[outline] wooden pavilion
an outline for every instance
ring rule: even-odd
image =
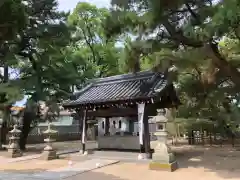
[[[156,115],[156,109],[177,107],[179,104],[179,100],[176,94],[173,84],[167,80],[167,79],[163,74],[150,71],[145,71],[143,72],[126,74],[91,80],[88,85],[79,92],[75,93],[71,99],[63,103],[63,107],[69,109],[74,109],[83,120],[83,128],[82,137],[83,151],[85,151],[85,136],[86,126],[88,119],[96,119],[103,122],[98,123],[99,128],[103,128],[104,131],[102,136],[99,135],[98,139],[100,148],[114,149],[136,149],[136,145],[140,152],[150,153],[150,141],[148,120],[149,116],[153,116]],[[125,124],[124,128],[119,119],[117,124],[115,119],[118,118],[122,119],[127,118],[124,122],[130,122]],[[131,128],[131,122],[134,122],[138,124],[137,132]],[[114,128],[119,130],[121,133],[112,133]]]

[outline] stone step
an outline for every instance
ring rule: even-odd
[[[56,179],[62,179],[79,174],[93,170],[99,168],[110,165],[115,164],[119,162],[118,160],[100,159],[94,159],[96,158],[89,160],[82,161],[84,162],[75,163],[75,164],[55,169],[48,170],[40,173],[33,174],[32,177],[36,178],[37,179],[51,180]]]
[[[0,180],[5,180],[3,179],[12,180],[36,180],[36,179],[31,177],[31,175],[27,175],[23,173],[19,173],[5,172],[0,172]]]
[[[94,154],[92,155],[101,156],[108,156],[109,158],[112,157],[120,157],[129,158],[133,158],[133,159],[138,157],[139,153],[140,152],[128,152],[112,151],[94,151]]]

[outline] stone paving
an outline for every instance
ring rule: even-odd
[[[110,151],[94,151],[91,155],[91,153],[87,156],[79,156],[79,153],[73,153],[69,155],[71,159],[75,159],[76,161],[80,161],[85,159],[94,158],[104,159],[119,160],[122,162],[134,162],[143,163],[147,163],[151,160],[146,159],[140,160],[138,160],[138,157],[139,153],[135,152],[128,152]]]
[[[95,169],[100,168],[105,166],[114,164],[119,162],[120,161],[111,160],[93,159],[92,160],[88,160],[78,163],[75,164],[71,166],[59,168],[58,169],[48,170],[44,172],[35,174],[31,177],[49,180],[56,179],[63,179],[69,177],[75,176],[75,175],[90,171]]]
[[[61,159],[49,161],[40,161],[42,160],[32,159],[34,160],[21,161],[13,163],[2,163],[0,166],[0,180],[4,179],[13,180],[13,179],[20,180],[24,179],[29,180],[55,180],[67,178],[79,174],[99,168],[117,163],[120,161],[112,160],[95,159],[85,160],[80,162],[74,161],[70,164],[69,163],[69,159]]]

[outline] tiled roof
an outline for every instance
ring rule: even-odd
[[[119,101],[124,100],[134,100],[149,99],[156,96],[160,92],[167,86],[167,82],[163,75],[154,73],[150,71],[146,71],[133,74],[127,74],[114,76],[92,80],[89,85],[82,89],[81,91],[74,94],[76,100],[70,100],[65,102],[62,106],[74,106],[90,104],[99,104],[103,103]]]

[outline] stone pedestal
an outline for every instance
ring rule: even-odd
[[[161,142],[160,141],[156,147],[155,147],[154,151],[155,151],[152,156],[152,162],[150,162],[149,167],[152,170],[160,170],[171,171],[171,172],[176,170],[178,168],[176,159],[174,155],[170,150],[170,149],[165,143]]]
[[[14,158],[21,157],[22,155],[22,154],[21,150],[17,149],[10,149],[9,147],[7,157]]]
[[[40,158],[40,159],[45,160],[49,160],[58,159],[58,157],[56,149],[53,149],[51,146],[47,145],[44,149]]]
[[[13,130],[9,131],[10,137],[9,136],[9,141],[11,142],[8,147],[8,157],[14,158],[19,157],[23,156],[22,155],[22,152],[21,152],[18,144],[19,136],[21,132],[21,131],[17,129],[17,125],[14,125],[14,126]]]
[[[88,154],[93,154],[94,153],[93,150],[87,150],[83,151],[82,148],[80,151],[79,149],[79,154],[85,156],[90,155]]]
[[[158,110],[157,116],[154,116],[152,120],[156,123],[156,133],[154,133],[157,137],[158,144],[157,145],[154,149],[154,153],[152,155],[152,162],[150,162],[149,167],[150,170],[155,170],[174,171],[178,168],[177,162],[174,155],[171,151],[169,146],[167,144],[167,137],[166,124],[168,120],[160,110]]]
[[[48,143],[47,144],[43,151],[41,156],[40,159],[45,160],[51,160],[56,159],[58,158],[56,148],[55,150],[52,146],[52,143],[56,140],[51,137],[57,133],[58,132],[52,129],[51,130],[51,125],[49,122],[48,126],[48,129],[42,133],[48,137],[45,140],[44,138],[44,142]]]

